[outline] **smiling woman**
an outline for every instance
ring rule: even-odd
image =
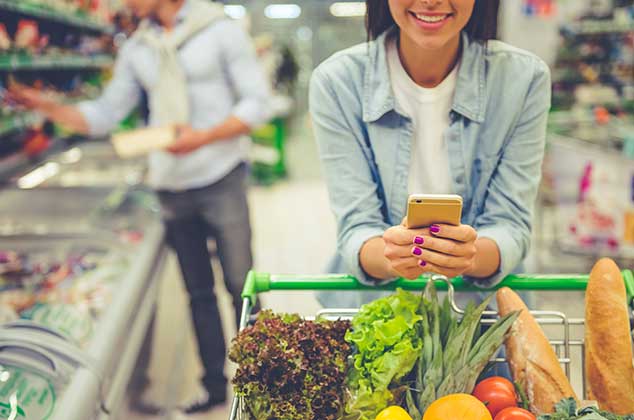
[[[461,275],[478,286],[490,287],[512,271],[518,271],[529,247],[533,206],[540,178],[544,148],[547,114],[550,107],[550,79],[548,67],[537,57],[496,40],[499,0],[367,0],[366,22],[369,42],[338,53],[320,65],[313,75],[310,96],[311,114],[333,208],[338,224],[338,254],[331,271],[351,273],[369,284],[380,284],[398,277],[413,279],[425,273],[438,273],[451,277]],[[433,225],[423,229],[408,229],[402,223],[409,194],[459,194],[463,199],[462,226]],[[360,298],[349,300],[338,294],[323,302],[347,307],[361,303]]]
[[[468,0],[450,2],[451,9],[445,11],[444,15],[462,12],[462,16],[463,22],[460,24],[454,20],[454,24],[457,28],[458,33],[462,29],[475,39],[486,40],[495,38],[497,34],[497,25],[499,4],[499,0],[488,0],[484,1]],[[368,34],[371,39],[375,39],[386,30],[394,26],[399,16],[392,17],[391,9],[400,7],[406,9],[411,6],[413,11],[416,5],[423,11],[424,2],[413,2],[410,0],[390,0],[389,3],[384,0],[368,0],[368,9],[367,20]],[[465,13],[465,9],[468,9],[468,13]],[[453,9],[457,9],[455,13]],[[422,13],[423,16],[427,13]]]

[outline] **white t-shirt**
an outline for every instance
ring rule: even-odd
[[[448,194],[453,193],[453,186],[450,173],[448,153],[444,133],[450,123],[450,113],[456,86],[458,65],[451,72],[439,85],[433,88],[424,88],[415,83],[408,75],[400,60],[396,40],[390,40],[387,46],[389,72],[396,101],[402,110],[412,119],[414,136],[412,144],[408,188],[409,194]]]

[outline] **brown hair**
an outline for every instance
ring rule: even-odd
[[[500,0],[475,0],[475,3],[472,15],[464,29],[474,40],[483,41],[497,38],[498,15]],[[388,29],[396,25],[388,5],[388,0],[366,0],[367,11],[366,12],[366,28],[369,40],[377,39],[376,38]]]

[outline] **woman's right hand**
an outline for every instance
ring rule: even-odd
[[[426,270],[420,264],[420,259],[412,253],[412,249],[415,243],[414,241],[416,237],[423,237],[431,235],[428,228],[420,229],[409,229],[402,225],[394,226],[385,231],[383,238],[385,244],[384,255],[387,259],[389,264],[389,269],[394,276],[402,277],[411,280],[419,278]]]

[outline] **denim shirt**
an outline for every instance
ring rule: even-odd
[[[450,118],[450,125],[443,134],[448,147],[450,171],[454,193],[463,197],[462,223],[473,226],[481,237],[490,238],[497,243],[501,256],[500,269],[489,278],[468,280],[481,287],[492,286],[519,267],[529,250],[533,210],[540,179],[551,94],[550,72],[546,64],[534,55],[498,41],[476,42],[463,33],[459,73]],[[398,106],[395,100],[387,63],[386,41],[395,31],[388,31],[374,41],[339,52],[320,65],[312,76],[310,91],[310,109],[331,204],[338,226],[337,248],[339,253],[330,271],[350,273],[365,283],[376,284],[376,279],[370,279],[359,265],[359,252],[364,243],[374,237],[380,237],[391,226],[400,224],[406,213],[409,171],[413,137],[412,120]]]

